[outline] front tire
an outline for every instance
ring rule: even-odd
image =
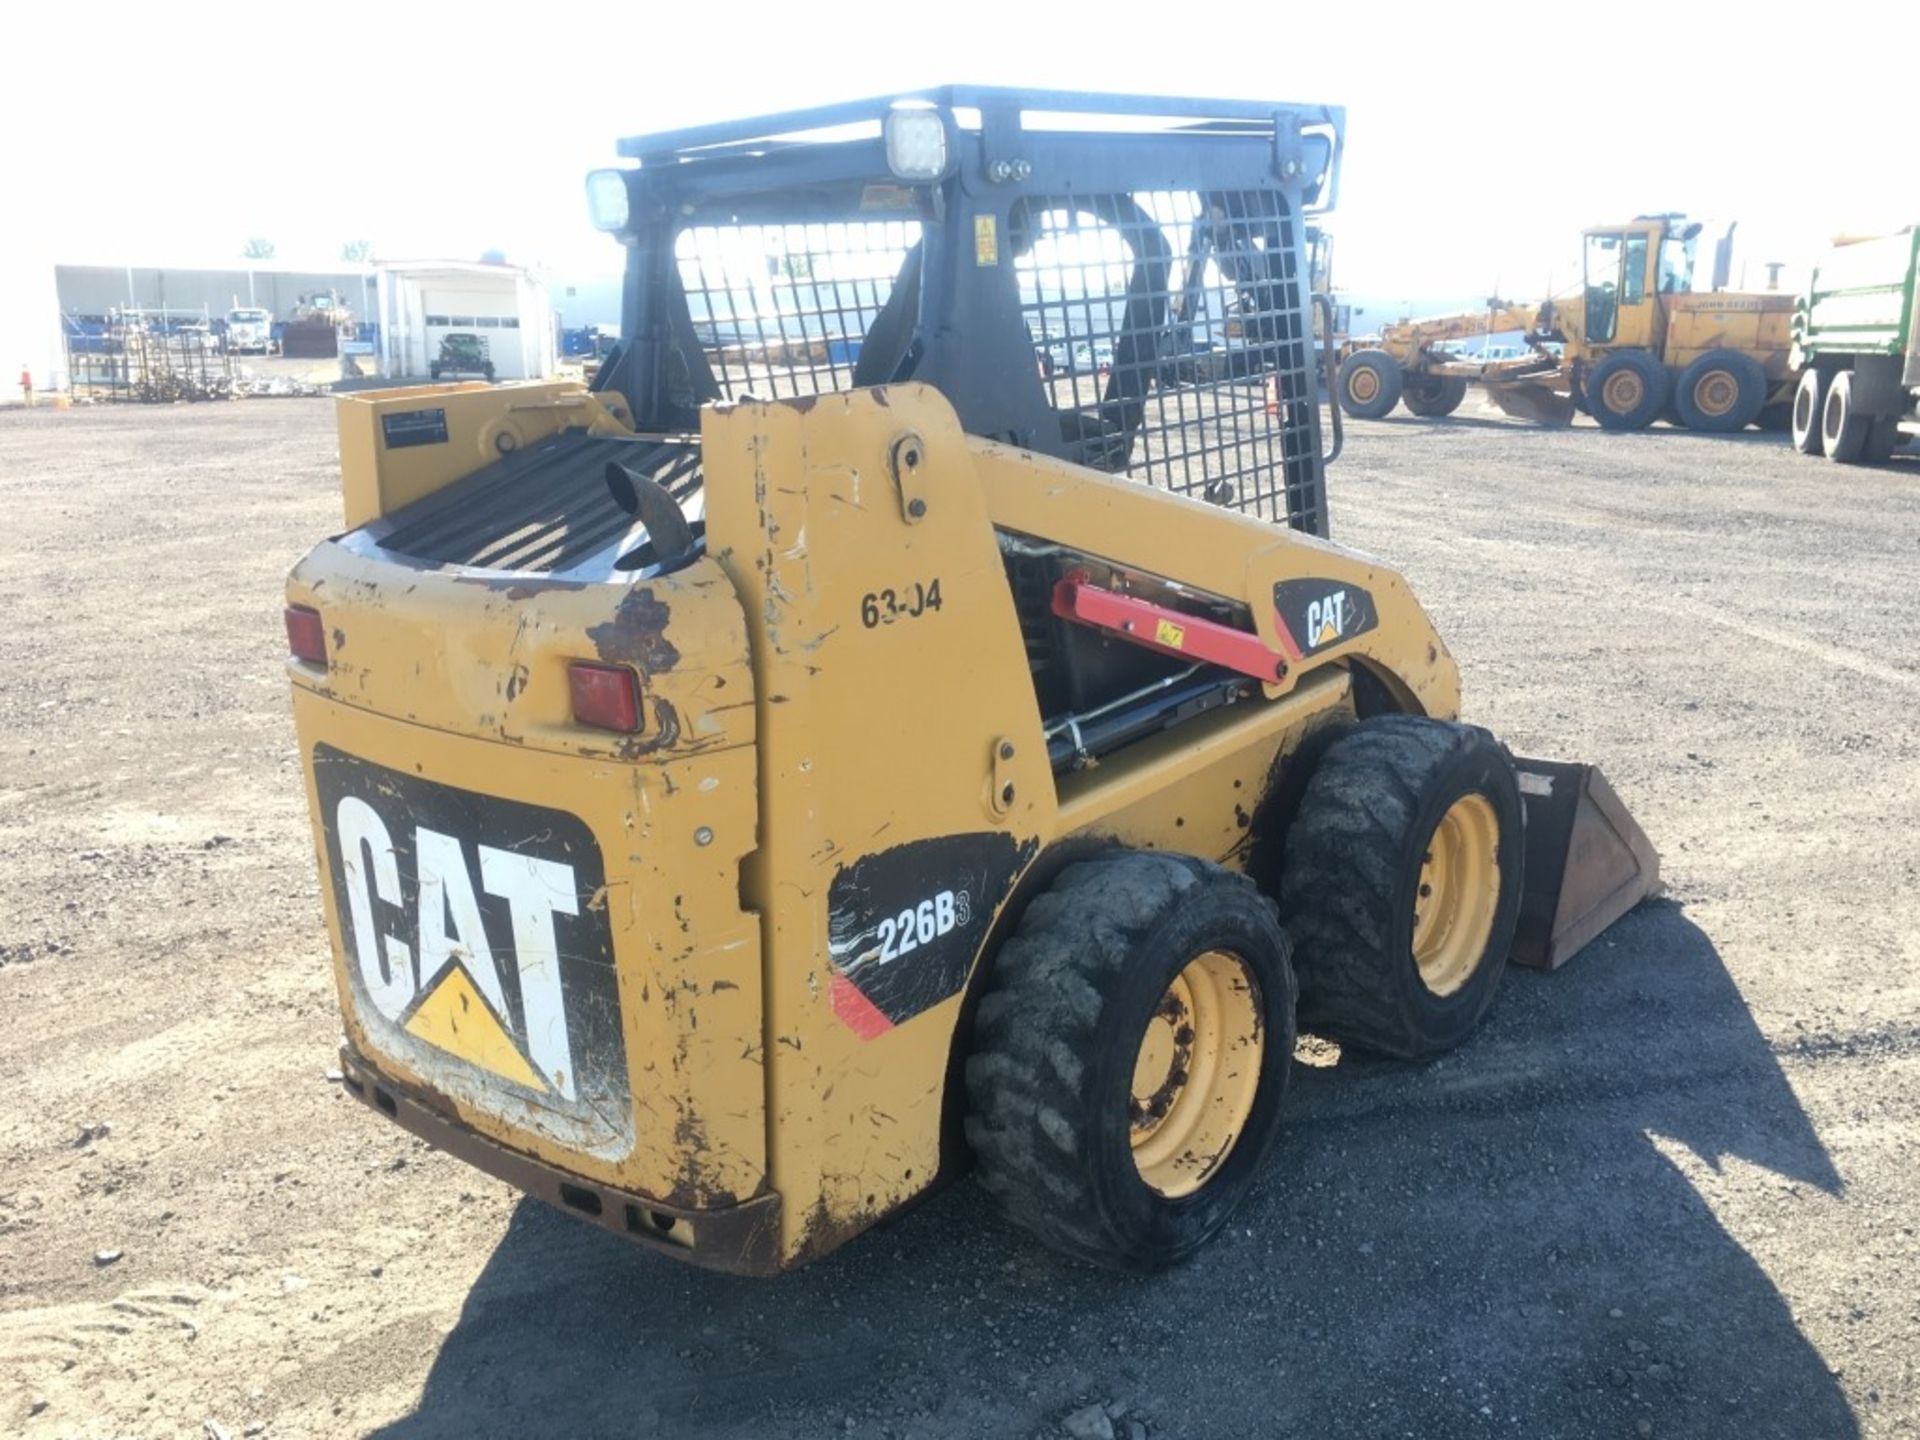
[[[1421,717],[1385,716],[1367,720],[1329,747],[1314,769],[1285,842],[1280,894],[1282,920],[1294,942],[1302,1027],[1362,1048],[1409,1060],[1427,1060],[1459,1045],[1483,1017],[1496,992],[1517,925],[1522,882],[1523,818],[1517,779],[1509,753],[1485,729]]]
[[[1401,399],[1405,386],[1405,376],[1400,364],[1392,355],[1381,349],[1370,348],[1357,351],[1342,363],[1337,379],[1341,404],[1349,415],[1361,419],[1380,419],[1390,413]]]
[[[1458,376],[1408,377],[1401,399],[1408,411],[1421,418],[1442,418],[1451,414],[1463,403],[1468,387],[1467,378]]]
[[[1640,350],[1621,350],[1604,355],[1589,371],[1584,390],[1590,412],[1600,427],[1615,431],[1644,430],[1661,414],[1668,401],[1672,383],[1666,369],[1652,355]]]
[[[973,1052],[966,1063],[967,1138],[978,1160],[980,1179],[1011,1219],[1060,1252],[1099,1264],[1138,1272],[1184,1259],[1220,1229],[1251,1185],[1273,1140],[1292,1060],[1296,995],[1288,943],[1272,904],[1245,878],[1198,859],[1165,853],[1123,851],[1068,866],[1032,904],[1001,952],[977,1012]]]
[[[1826,377],[1816,368],[1809,367],[1802,374],[1796,387],[1791,416],[1791,439],[1794,449],[1803,455],[1818,456],[1823,453],[1821,430],[1827,387]]]

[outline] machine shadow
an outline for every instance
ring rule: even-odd
[[[1320,1046],[1297,1068],[1289,1122],[1263,1184],[1226,1234],[1187,1265],[1156,1278],[1117,1276],[1060,1263],[1002,1223],[970,1182],[954,1187],[806,1270],[769,1282],[701,1273],[628,1248],[533,1201],[522,1203],[434,1362],[414,1413],[379,1432],[387,1440],[486,1435],[1034,1435],[1091,1400],[1122,1411],[1117,1434],[1164,1436],[1461,1434],[1851,1437],[1859,1430],[1835,1380],[1768,1278],[1685,1178],[1687,1169],[1744,1167],[1728,1190],[1840,1190],[1841,1181],[1711,941],[1672,903],[1645,904],[1558,975],[1513,970],[1482,1034],[1456,1054],[1425,1068],[1341,1057]]]

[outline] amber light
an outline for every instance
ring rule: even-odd
[[[291,654],[299,660],[324,666],[327,660],[325,633],[319,612],[311,607],[290,605],[285,608],[285,625]]]
[[[574,718],[579,723],[617,732],[637,732],[640,728],[640,709],[637,677],[633,671],[624,667],[574,661],[569,667],[569,685]]]

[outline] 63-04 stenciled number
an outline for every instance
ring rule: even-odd
[[[901,619],[915,619],[942,608],[941,581],[937,577],[927,582],[916,581],[898,591],[890,588],[868,593],[861,598],[861,619],[865,628],[872,628]]]

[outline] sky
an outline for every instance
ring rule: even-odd
[[[0,45],[0,94],[10,101],[7,187],[14,223],[0,227],[0,259],[215,265],[237,259],[248,236],[271,238],[282,262],[335,262],[345,241],[368,239],[379,257],[475,257],[493,249],[565,281],[619,269],[617,247],[588,227],[580,182],[622,135],[950,81],[1262,98],[1344,104],[1349,129],[1336,232],[1338,283],[1387,307],[1494,293],[1526,302],[1574,282],[1579,227],[1667,209],[1740,224],[1735,279],[1760,287],[1766,259],[1802,266],[1830,236],[1920,222],[1910,91],[1920,6],[1897,0],[1881,9],[1870,43],[1849,27],[1844,54],[1818,54],[1824,24],[1805,7],[1755,5],[1591,4],[1245,7],[1019,3],[673,4],[490,6],[385,2],[375,6],[34,4],[14,9]]]

